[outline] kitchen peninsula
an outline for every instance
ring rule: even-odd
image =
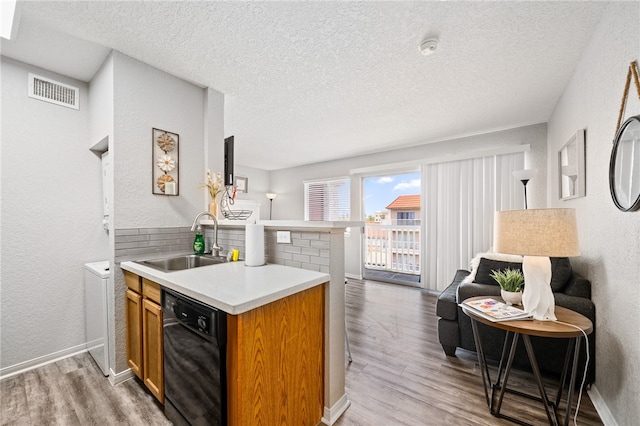
[[[324,341],[322,397],[320,401],[323,406],[322,423],[333,424],[348,407],[349,403],[344,390],[345,355],[344,350],[344,274],[345,231],[347,227],[361,226],[362,222],[261,221],[265,225],[267,265],[260,267],[245,267],[242,262],[232,262],[176,272],[164,273],[133,262],[122,262],[122,268],[150,281],[183,294],[238,317],[253,310],[315,288],[321,289],[322,297],[320,303],[324,305],[322,325]],[[221,243],[227,251],[244,238],[244,223],[223,221],[219,227]],[[318,258],[307,259],[308,264],[296,264],[296,260],[305,260],[304,253],[313,253],[313,247],[320,247]],[[288,231],[290,239],[288,244],[276,243],[276,231]],[[215,281],[202,275],[207,271],[215,272]],[[202,222],[206,232],[210,232],[212,223]]]
[[[127,331],[128,363],[136,374],[165,407],[165,414],[175,416],[176,409],[166,392],[181,386],[191,387],[190,382],[205,383],[210,390],[196,395],[210,395],[213,407],[224,404],[226,391],[227,425],[270,424],[282,418],[294,424],[314,425],[320,422],[323,411],[323,284],[330,279],[326,274],[278,265],[247,267],[241,262],[230,262],[171,272],[163,272],[136,262],[122,262],[127,286]],[[174,292],[223,311],[207,325],[208,317],[197,313],[197,329],[215,339],[224,355],[216,356],[218,349],[207,351],[206,337],[197,338],[198,330],[186,331],[192,338],[191,349],[170,347],[167,332],[181,326],[169,318],[190,312],[159,298],[161,289]],[[166,357],[178,351],[185,353],[176,361],[185,364],[185,371],[169,371]],[[193,398],[202,401],[200,406],[208,421],[217,424],[215,417],[209,418],[206,402],[210,398]],[[200,381],[196,376],[204,374],[209,368],[218,385],[213,385],[211,380]],[[190,406],[180,407],[180,412],[189,412]],[[186,340],[178,344],[182,346],[189,344]]]

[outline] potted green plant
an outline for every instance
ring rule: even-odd
[[[508,305],[520,305],[522,298],[522,286],[524,279],[522,272],[517,269],[506,268],[508,269],[497,271],[493,270],[491,275],[501,287],[501,295],[502,297]]]

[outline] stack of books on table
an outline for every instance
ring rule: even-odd
[[[493,322],[530,319],[531,315],[523,310],[491,298],[487,298],[483,299],[480,299],[468,301],[465,300],[461,305],[462,306],[470,308],[476,313],[485,318]]]

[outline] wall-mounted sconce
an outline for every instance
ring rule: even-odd
[[[273,219],[272,218],[272,207],[273,201],[277,196],[277,194],[275,193],[266,193],[266,197],[270,200],[270,211],[269,220]]]

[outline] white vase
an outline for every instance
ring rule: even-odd
[[[508,305],[520,305],[522,301],[522,293],[521,291],[517,292],[512,292],[506,291],[501,289],[501,297],[506,301],[504,302]]]

